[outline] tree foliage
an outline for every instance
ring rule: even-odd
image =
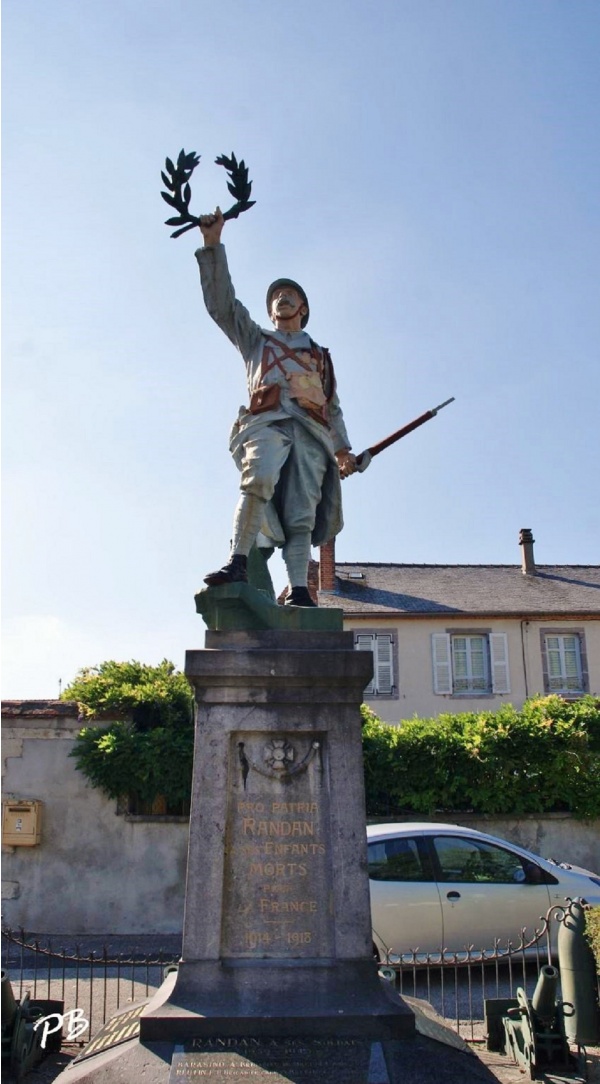
[[[158,726],[187,726],[192,718],[193,698],[190,686],[184,674],[178,671],[173,663],[165,659],[155,667],[135,661],[125,662],[107,661],[96,667],[88,667],[80,670],[71,684],[64,689],[61,698],[67,700],[77,700],[83,714],[94,719],[122,717],[130,718],[136,730],[146,730]]]
[[[62,694],[62,699],[77,700],[81,712],[91,723],[80,731],[71,754],[89,781],[113,799],[127,796],[131,809],[140,810],[151,807],[158,796],[164,796],[167,810],[184,809],[190,797],[193,753],[193,696],[187,679],[166,659],[157,666],[150,666],[137,662],[106,662],[97,667],[83,668]]]

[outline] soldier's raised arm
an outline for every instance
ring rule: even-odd
[[[213,213],[200,216],[200,228],[205,245],[194,253],[198,261],[205,305],[210,315],[231,341],[240,351],[245,360],[248,360],[256,348],[261,336],[261,328],[250,316],[246,308],[237,300],[229,272],[225,250],[220,240],[225,221],[221,210],[217,207]]]

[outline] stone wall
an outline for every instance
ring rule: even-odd
[[[188,834],[188,818],[118,815],[117,804],[89,785],[69,755],[80,725],[76,704],[56,701],[30,702],[3,702],[3,799],[39,799],[43,803],[41,843],[30,847],[3,846],[2,914],[4,925],[42,934],[127,934],[180,933],[182,928]],[[477,817],[461,814],[456,821],[505,838],[544,856],[566,861],[600,872],[600,821],[577,822],[567,815],[557,814],[544,817]]]
[[[69,755],[82,722],[77,719],[77,704],[47,701],[41,702],[4,702],[2,708],[3,757],[3,799],[38,799],[43,802],[41,842],[38,846],[3,846],[2,915],[5,926],[22,926],[32,932],[76,934],[111,933],[165,933],[182,931],[188,828],[187,818],[118,815],[116,803],[88,784]]]

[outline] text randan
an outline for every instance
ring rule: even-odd
[[[314,836],[315,826],[313,822],[302,820],[294,821],[272,820],[259,820],[250,817],[243,819],[242,830],[244,835],[256,837],[295,837]]]

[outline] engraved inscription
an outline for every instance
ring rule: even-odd
[[[251,1084],[312,1084],[330,1080],[345,1084],[367,1084],[371,1044],[367,1041],[339,1038],[308,1039],[280,1038],[276,1039],[224,1038],[193,1040],[192,1050],[174,1054],[168,1084],[185,1084],[204,1079],[214,1084],[223,1084],[230,1081],[247,1081]]]
[[[239,753],[240,735],[232,735],[230,758],[230,783],[225,848],[224,916],[221,948],[223,956],[272,957],[333,956],[330,868],[327,840],[328,796],[323,776],[324,743],[311,734],[281,735],[276,741],[264,733],[243,734],[245,764],[249,770],[240,771]],[[294,775],[267,775],[251,767],[280,750],[306,768]]]

